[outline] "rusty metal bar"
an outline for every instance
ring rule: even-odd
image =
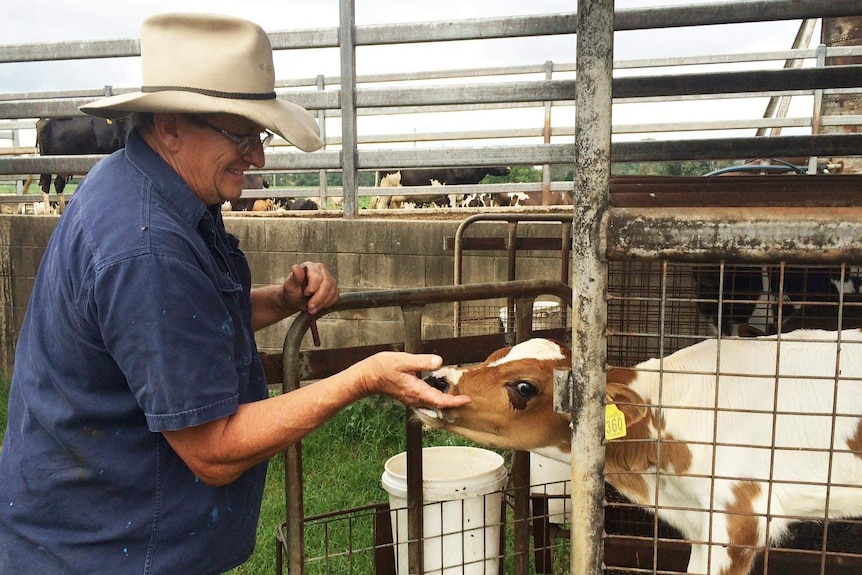
[[[795,177],[784,175],[735,175],[731,177],[674,177],[652,176],[618,177],[612,179],[610,185],[610,206],[615,207],[642,208],[673,207],[767,207],[771,208],[826,207],[862,207],[862,175],[854,174],[819,175],[815,178]],[[802,162],[808,158],[799,158]]]
[[[855,208],[677,208],[612,208],[604,215],[602,225],[604,244],[600,251],[610,260],[652,260],[667,259],[672,261],[705,262],[724,260],[744,262],[833,263],[862,260],[862,210]]]
[[[385,289],[343,293],[336,304],[316,314],[319,319],[331,313],[347,310],[434,303],[447,303],[535,294],[546,294],[564,298],[571,296],[571,288],[554,280],[519,280],[510,282],[494,282],[447,286],[433,286],[418,288]],[[289,329],[287,337],[291,340],[298,339],[295,343],[299,344],[310,323],[305,313],[300,313]]]
[[[729,138],[709,138],[685,140],[618,142],[613,145],[613,162],[660,161],[737,159],[741,157],[776,158],[791,156],[836,156],[840,157],[857,155],[862,147],[862,134],[819,134],[817,135],[781,136],[766,138],[749,137]]]
[[[514,575],[528,575],[530,566],[529,496],[530,482],[530,453],[526,451],[517,451],[512,454],[511,471],[514,495],[514,557]],[[514,325],[515,336],[518,343],[525,341],[532,336],[532,311],[535,297],[517,297],[513,303],[515,310],[510,310],[509,323]]]
[[[613,94],[615,98],[697,95],[739,93],[754,93],[776,91],[815,90],[821,88],[857,88],[862,78],[862,68],[850,65],[819,68],[785,68],[774,70],[759,70],[755,73],[737,72],[721,72],[652,76],[637,76],[616,78],[613,82]]]
[[[508,222],[507,227],[507,281],[513,281],[516,277],[517,238],[518,224],[518,220],[513,220]],[[507,333],[513,333],[516,320],[515,313],[515,299],[510,296],[507,300],[507,325],[504,327]]]
[[[410,408],[404,408],[408,410],[406,415],[407,489],[408,572],[412,575],[422,575],[424,570],[423,520],[424,514],[423,481],[422,424],[410,415]],[[417,305],[405,305],[401,307],[405,333],[405,351],[411,353],[421,353],[421,325],[423,306]]]
[[[577,73],[574,182],[575,198],[573,229],[573,299],[572,368],[573,382],[572,417],[573,427],[571,452],[579,455],[572,458],[572,527],[571,574],[593,575],[601,572],[603,562],[604,416],[606,345],[605,347],[607,266],[600,253],[601,216],[607,208],[611,161],[611,132],[614,8],[614,0],[578,0]]]
[[[305,547],[304,526],[301,519],[305,516],[303,495],[302,448],[302,442],[299,441],[285,449],[285,507],[286,517],[285,532],[283,539],[286,552],[287,569],[290,575],[305,575]],[[297,344],[294,349],[288,347],[288,341],[286,337],[283,348],[282,382],[283,393],[294,390],[299,388],[300,382],[294,376],[298,358],[299,348]],[[310,328],[312,317],[303,318],[306,329]]]
[[[570,222],[569,226],[563,225],[561,262],[560,279],[561,282],[567,285],[571,285],[570,270],[572,235],[572,226]]]

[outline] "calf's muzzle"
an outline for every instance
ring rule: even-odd
[[[425,378],[424,381],[436,389],[444,393],[447,393],[449,389],[449,384],[446,380],[432,375]]]

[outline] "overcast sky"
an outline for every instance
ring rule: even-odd
[[[1,0],[0,20],[3,24],[2,44],[34,43],[73,40],[139,38],[141,21],[151,14],[169,11],[201,11],[229,14],[256,21],[268,31],[338,27],[338,0],[78,0]],[[575,62],[575,36],[432,43],[392,47],[363,47],[357,51],[358,74],[533,64],[539,65],[546,61]],[[790,49],[800,22],[799,21],[616,33],[615,59],[627,59]],[[450,0],[419,1],[401,0],[356,0],[357,25],[558,13],[575,11],[578,4],[573,0]],[[0,93],[95,88],[108,84],[118,87],[140,86],[140,63],[136,58],[89,61],[0,64]],[[277,79],[339,75],[338,52],[334,50],[280,51],[275,58]],[[740,110],[740,102],[722,104],[714,102],[703,112],[704,106],[674,106],[666,112],[675,117],[705,114],[716,119],[724,114],[722,106]],[[706,0],[616,0],[616,10],[646,6],[694,4]],[[615,109],[615,121],[638,122],[640,113]],[[760,117],[766,102],[748,103],[747,117]],[[418,132],[427,128],[418,121],[405,127]],[[553,124],[569,121],[564,115],[556,116]],[[660,110],[646,113],[651,117],[663,114]]]

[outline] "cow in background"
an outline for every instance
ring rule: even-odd
[[[249,189],[254,190],[265,189],[270,187],[270,182],[260,174],[244,174],[243,179],[242,189],[245,190]],[[231,211],[252,211],[255,203],[255,198],[241,198],[231,201]]]
[[[537,192],[499,192],[491,194],[490,203],[489,205],[506,207],[525,206],[543,206],[543,193],[539,191]],[[573,205],[573,193],[569,191],[552,191],[549,195],[549,202],[547,205],[555,206],[560,205]]]
[[[723,278],[717,266],[698,266],[693,271],[698,301],[697,310],[707,321],[712,334],[747,336],[773,335],[780,331],[784,333],[799,329],[821,329],[832,330],[862,327],[862,268],[851,266],[845,267],[843,281],[839,266],[786,266],[783,277],[779,268],[728,264],[724,269]],[[719,325],[719,298],[721,302],[721,325]],[[783,299],[779,307],[779,293]],[[778,326],[779,311],[782,322]],[[841,323],[839,327],[839,310],[841,315]]]
[[[290,211],[311,211],[320,209],[318,204],[313,198],[288,198],[280,203],[280,205]]]
[[[112,121],[88,116],[78,116],[41,119],[36,124],[36,145],[41,156],[59,155],[109,154],[125,146],[127,136],[132,127],[131,121],[124,119],[120,119]],[[59,208],[61,212],[64,205],[63,191],[72,174],[57,174],[54,183],[55,190],[59,196]],[[41,173],[39,182],[46,202],[51,183],[51,173]]]
[[[506,166],[486,166],[484,167],[440,168],[429,168],[390,170],[382,172],[381,187],[385,187],[382,182],[397,180],[399,186],[416,186],[478,184],[487,176],[507,176],[510,172],[510,168]],[[414,202],[417,206],[428,205],[448,206],[452,204],[448,194],[425,194],[419,195],[404,196],[402,201]],[[386,208],[391,206],[393,196],[380,196],[378,201],[372,201],[372,207]]]
[[[264,199],[258,198],[245,198],[241,197],[224,206],[224,211],[271,211],[286,210],[290,211],[299,210],[319,210],[318,204],[311,198],[268,198]],[[245,174],[243,178],[243,190],[260,190],[269,188],[271,184],[262,174]]]
[[[510,168],[505,166],[487,167],[431,168],[399,170],[401,174],[400,182],[401,186],[412,186],[431,185],[433,179],[444,185],[477,184],[488,175],[495,176],[507,176],[510,172]],[[387,171],[386,175],[394,171]]]

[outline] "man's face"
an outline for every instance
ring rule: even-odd
[[[241,197],[244,172],[251,166],[262,168],[265,163],[264,151],[260,143],[261,127],[242,117],[228,114],[218,113],[183,117],[181,129],[184,136],[178,149],[176,169],[192,190],[206,205],[215,205]],[[248,136],[253,145],[246,153],[240,154],[236,139]]]

